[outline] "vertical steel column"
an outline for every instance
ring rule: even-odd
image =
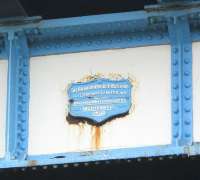
[[[191,145],[192,143],[192,103],[192,47],[190,29],[187,17],[175,17],[171,19],[170,18],[168,26],[171,44],[172,70],[172,118],[173,124],[172,128],[173,144],[184,146],[185,145]]]
[[[8,57],[8,81],[7,116],[6,140],[6,159],[21,159],[19,160],[25,159],[27,155],[28,133],[28,110],[29,88],[29,51],[25,34],[22,32],[9,32],[8,35],[7,47]]]

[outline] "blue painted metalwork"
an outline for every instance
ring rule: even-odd
[[[200,144],[192,142],[192,45],[192,41],[200,41],[200,8],[200,1],[192,2],[187,1],[180,6],[173,6],[170,0],[170,7],[164,3],[155,6],[145,7],[144,11],[93,16],[74,18],[43,21],[37,18],[25,19],[16,24],[0,26],[0,58],[3,59],[8,55],[9,71],[8,76],[7,127],[6,138],[7,142],[5,158],[0,159],[0,168],[31,166],[53,164],[58,164],[84,162],[92,161],[118,159],[135,158],[185,154],[190,155],[196,155],[200,154]],[[28,134],[28,115],[29,93],[29,56],[35,56],[97,50],[119,48],[155,45],[161,45],[164,44],[171,44],[172,48],[172,127],[172,144],[167,146],[161,146],[121,149],[91,152],[71,153],[56,154],[36,156],[30,156],[27,154]]]
[[[78,117],[87,118],[96,124],[103,123],[108,119],[114,116],[123,114],[128,112],[131,106],[131,93],[132,85],[128,79],[114,80],[107,79],[103,78],[98,78],[91,81],[85,82],[72,83],[68,88],[69,106],[69,114],[74,117]]]
[[[0,58],[6,58],[5,44],[5,42],[4,35],[3,35],[1,36],[0,37]]]
[[[173,131],[173,143],[181,145],[192,145],[192,48],[189,25],[187,17],[175,17],[169,20],[169,32],[172,46],[172,53],[171,51],[172,59],[172,98],[173,96],[172,103],[172,109]]]
[[[8,35],[7,49],[8,55],[8,78],[7,113],[7,122],[6,145],[6,159],[9,160],[16,160],[14,159],[20,160],[25,159],[27,155],[28,131],[28,110],[29,88],[29,50],[27,44],[26,38],[23,32],[9,32]]]

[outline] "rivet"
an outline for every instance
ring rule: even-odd
[[[58,168],[58,165],[53,165],[54,170],[55,169]]]
[[[152,38],[152,35],[151,35],[147,36],[148,41],[149,40],[152,40],[153,36]]]
[[[190,48],[189,47],[185,47],[184,50],[184,52],[189,52],[190,50]]]
[[[190,14],[189,16],[190,18],[194,18],[195,16],[195,14]]]
[[[174,48],[173,51],[173,53],[178,53],[178,48]]]
[[[23,144],[23,140],[22,143],[20,144],[20,148],[23,152],[26,148],[26,144],[24,142]]]
[[[19,71],[20,76],[23,72],[23,69],[21,67],[19,70]]]
[[[172,111],[176,114],[179,112],[179,109],[177,108]]]
[[[26,107],[20,104],[18,107],[18,110],[22,112],[25,112],[26,111]]]
[[[51,46],[50,45],[46,45],[45,48],[46,49],[51,49]]]
[[[18,119],[21,119],[22,118],[22,114],[20,112],[18,115]]]
[[[19,79],[19,83],[23,82],[23,78],[21,76]]]
[[[79,163],[74,163],[73,165],[74,167],[78,167],[79,165]]]
[[[191,109],[189,108],[184,108],[184,111],[187,113],[191,111]]]
[[[87,43],[88,47],[89,46],[92,44],[89,40]]]
[[[190,72],[189,71],[185,71],[184,74],[185,76],[189,76]]]
[[[15,157],[19,157],[21,153],[18,151],[15,153]]]
[[[28,83],[28,79],[27,78],[23,78],[23,85],[26,85]]]
[[[38,168],[36,167],[32,167],[32,170],[36,170]]]
[[[27,95],[23,95],[21,101],[23,104],[27,102],[28,99]]]
[[[173,156],[169,156],[169,159],[173,159],[174,157]]]
[[[105,160],[105,164],[110,164],[110,161],[108,159],[106,162]]]
[[[180,17],[177,17],[181,20],[185,20],[187,18],[184,16]]]
[[[132,41],[134,39],[130,36],[128,36],[127,39],[127,41]]]
[[[186,58],[185,60],[184,58],[184,63],[187,64],[189,64],[190,60],[191,59]]]
[[[184,86],[186,88],[190,88],[191,86],[191,84],[189,83],[185,83]]]
[[[86,162],[85,161],[84,166],[89,166],[89,164],[90,163]]]
[[[178,84],[174,84],[173,87],[173,89],[178,89],[179,85],[178,87]]]
[[[116,41],[120,43],[121,41],[122,43],[122,38],[117,38]]]
[[[154,18],[149,18],[149,20],[150,24],[154,24]]]
[[[18,35],[17,33],[14,37],[15,41],[16,40],[18,39]]]
[[[186,100],[190,100],[191,98],[191,96],[189,95],[185,95],[184,98]]]
[[[190,125],[190,121],[187,119],[188,120],[184,120],[184,122],[186,125]]]
[[[22,60],[23,58],[23,56],[21,55],[19,55],[19,60]]]
[[[122,25],[122,23],[118,22],[117,25],[119,27],[123,26]]]
[[[26,117],[25,114],[19,113],[18,115],[18,119],[21,121],[19,122],[23,122],[22,123],[26,121]]]
[[[26,129],[26,124],[22,123],[21,130],[21,131],[25,131]]]
[[[26,168],[21,168],[21,171],[26,171]]]
[[[33,31],[36,36],[39,32],[38,29],[34,29]]]
[[[185,133],[185,137],[187,138],[191,136],[190,135],[189,133]]]
[[[17,135],[17,137],[21,138],[19,137],[21,137],[21,133],[18,132]],[[18,129],[20,127],[18,123]]]
[[[178,60],[176,59],[173,60],[173,65],[176,66],[174,65],[178,65]]]
[[[101,162],[97,161],[96,160],[95,165],[99,165],[100,163]]]
[[[174,101],[178,101],[179,100],[179,96],[177,95],[176,94],[173,98]]]
[[[26,94],[26,87],[24,86],[20,86],[19,89],[19,93]]]
[[[20,133],[19,136],[22,141],[24,141],[26,139],[26,135],[24,133]]]
[[[18,135],[22,134],[21,133],[21,127],[22,125],[21,124],[23,123],[19,122],[18,123],[17,125]]]
[[[41,167],[45,170],[49,167],[47,166],[46,166]]]
[[[20,96],[18,98],[21,103],[23,99],[23,98],[24,97]]]
[[[176,126],[178,126],[179,125],[179,121],[177,119],[176,122],[175,120],[173,124]]]
[[[103,42],[101,40],[97,40],[96,43],[98,45],[99,45]]]
[[[172,137],[177,138],[179,134],[177,133],[179,132],[177,132],[172,135],[174,136]]]
[[[173,76],[177,77],[178,75],[178,71],[174,71],[176,72],[173,72]]]
[[[23,66],[27,67],[29,65],[28,58],[24,58],[27,59],[23,62]]]
[[[66,168],[70,166],[68,164],[64,164],[63,167]]]

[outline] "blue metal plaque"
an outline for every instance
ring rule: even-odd
[[[69,105],[69,114],[74,117],[85,118],[94,123],[102,123],[107,120],[118,115],[124,114],[128,112],[131,106],[131,94],[132,86],[130,80],[126,79],[117,80],[113,80],[102,78],[97,79],[86,82],[72,83],[68,89]]]

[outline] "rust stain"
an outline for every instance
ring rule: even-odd
[[[100,149],[101,145],[101,135],[102,137],[101,131],[101,127],[99,126],[91,126],[92,128],[92,148],[96,150]]]
[[[92,121],[91,120],[91,119],[80,117],[74,117],[72,116],[68,113],[67,117],[66,115],[66,120],[70,125],[72,124],[79,125],[81,122],[83,125],[87,123],[88,124],[92,126],[99,127],[100,127],[109,122],[116,119],[125,117],[126,116],[130,114],[130,110],[126,112],[121,114],[115,115],[109,118],[108,118],[104,121],[99,123]]]
[[[78,134],[77,139],[78,137],[78,141],[81,145],[81,141],[84,140],[85,132],[86,129],[85,129],[88,124],[91,128],[91,132],[90,134],[91,138],[91,142],[90,142],[92,150],[99,150],[101,147],[102,131],[102,127],[104,126],[96,125],[92,125],[88,123],[83,121],[83,123],[80,119],[76,119],[75,123],[74,121],[73,121],[68,122],[70,126],[74,126],[78,127]],[[72,117],[70,117],[70,118],[74,118]],[[72,122],[74,123],[69,123]],[[68,117],[69,119],[69,115]]]
[[[93,121],[90,119],[83,117],[76,117],[72,116],[69,112],[66,116],[66,121],[67,121],[69,125],[74,125],[78,126],[79,133],[78,136],[78,140],[81,145],[81,140],[84,140],[85,132],[87,124],[88,125],[90,125],[91,129],[91,135],[90,133],[91,138],[91,142],[90,142],[92,150],[98,150],[101,148],[102,144],[102,132],[104,124],[109,123],[110,123],[110,121],[117,119],[122,118],[131,114],[135,111],[135,101],[136,95],[135,90],[133,94],[132,93],[133,102],[131,108],[126,112],[122,114],[118,114],[109,118],[104,121],[100,123],[97,123]],[[107,77],[99,73],[97,73],[95,74],[87,75],[82,78],[81,80],[75,82],[86,82],[102,77]],[[115,80],[123,78],[123,76],[119,74],[115,73],[111,73],[107,76],[111,79]],[[128,78],[132,85],[134,85],[134,89],[138,87],[138,83],[134,77],[131,77],[128,73]],[[72,103],[75,101],[72,99],[70,99],[68,103]],[[69,83],[67,88],[69,88],[71,83]],[[90,98],[92,97],[87,97]]]

